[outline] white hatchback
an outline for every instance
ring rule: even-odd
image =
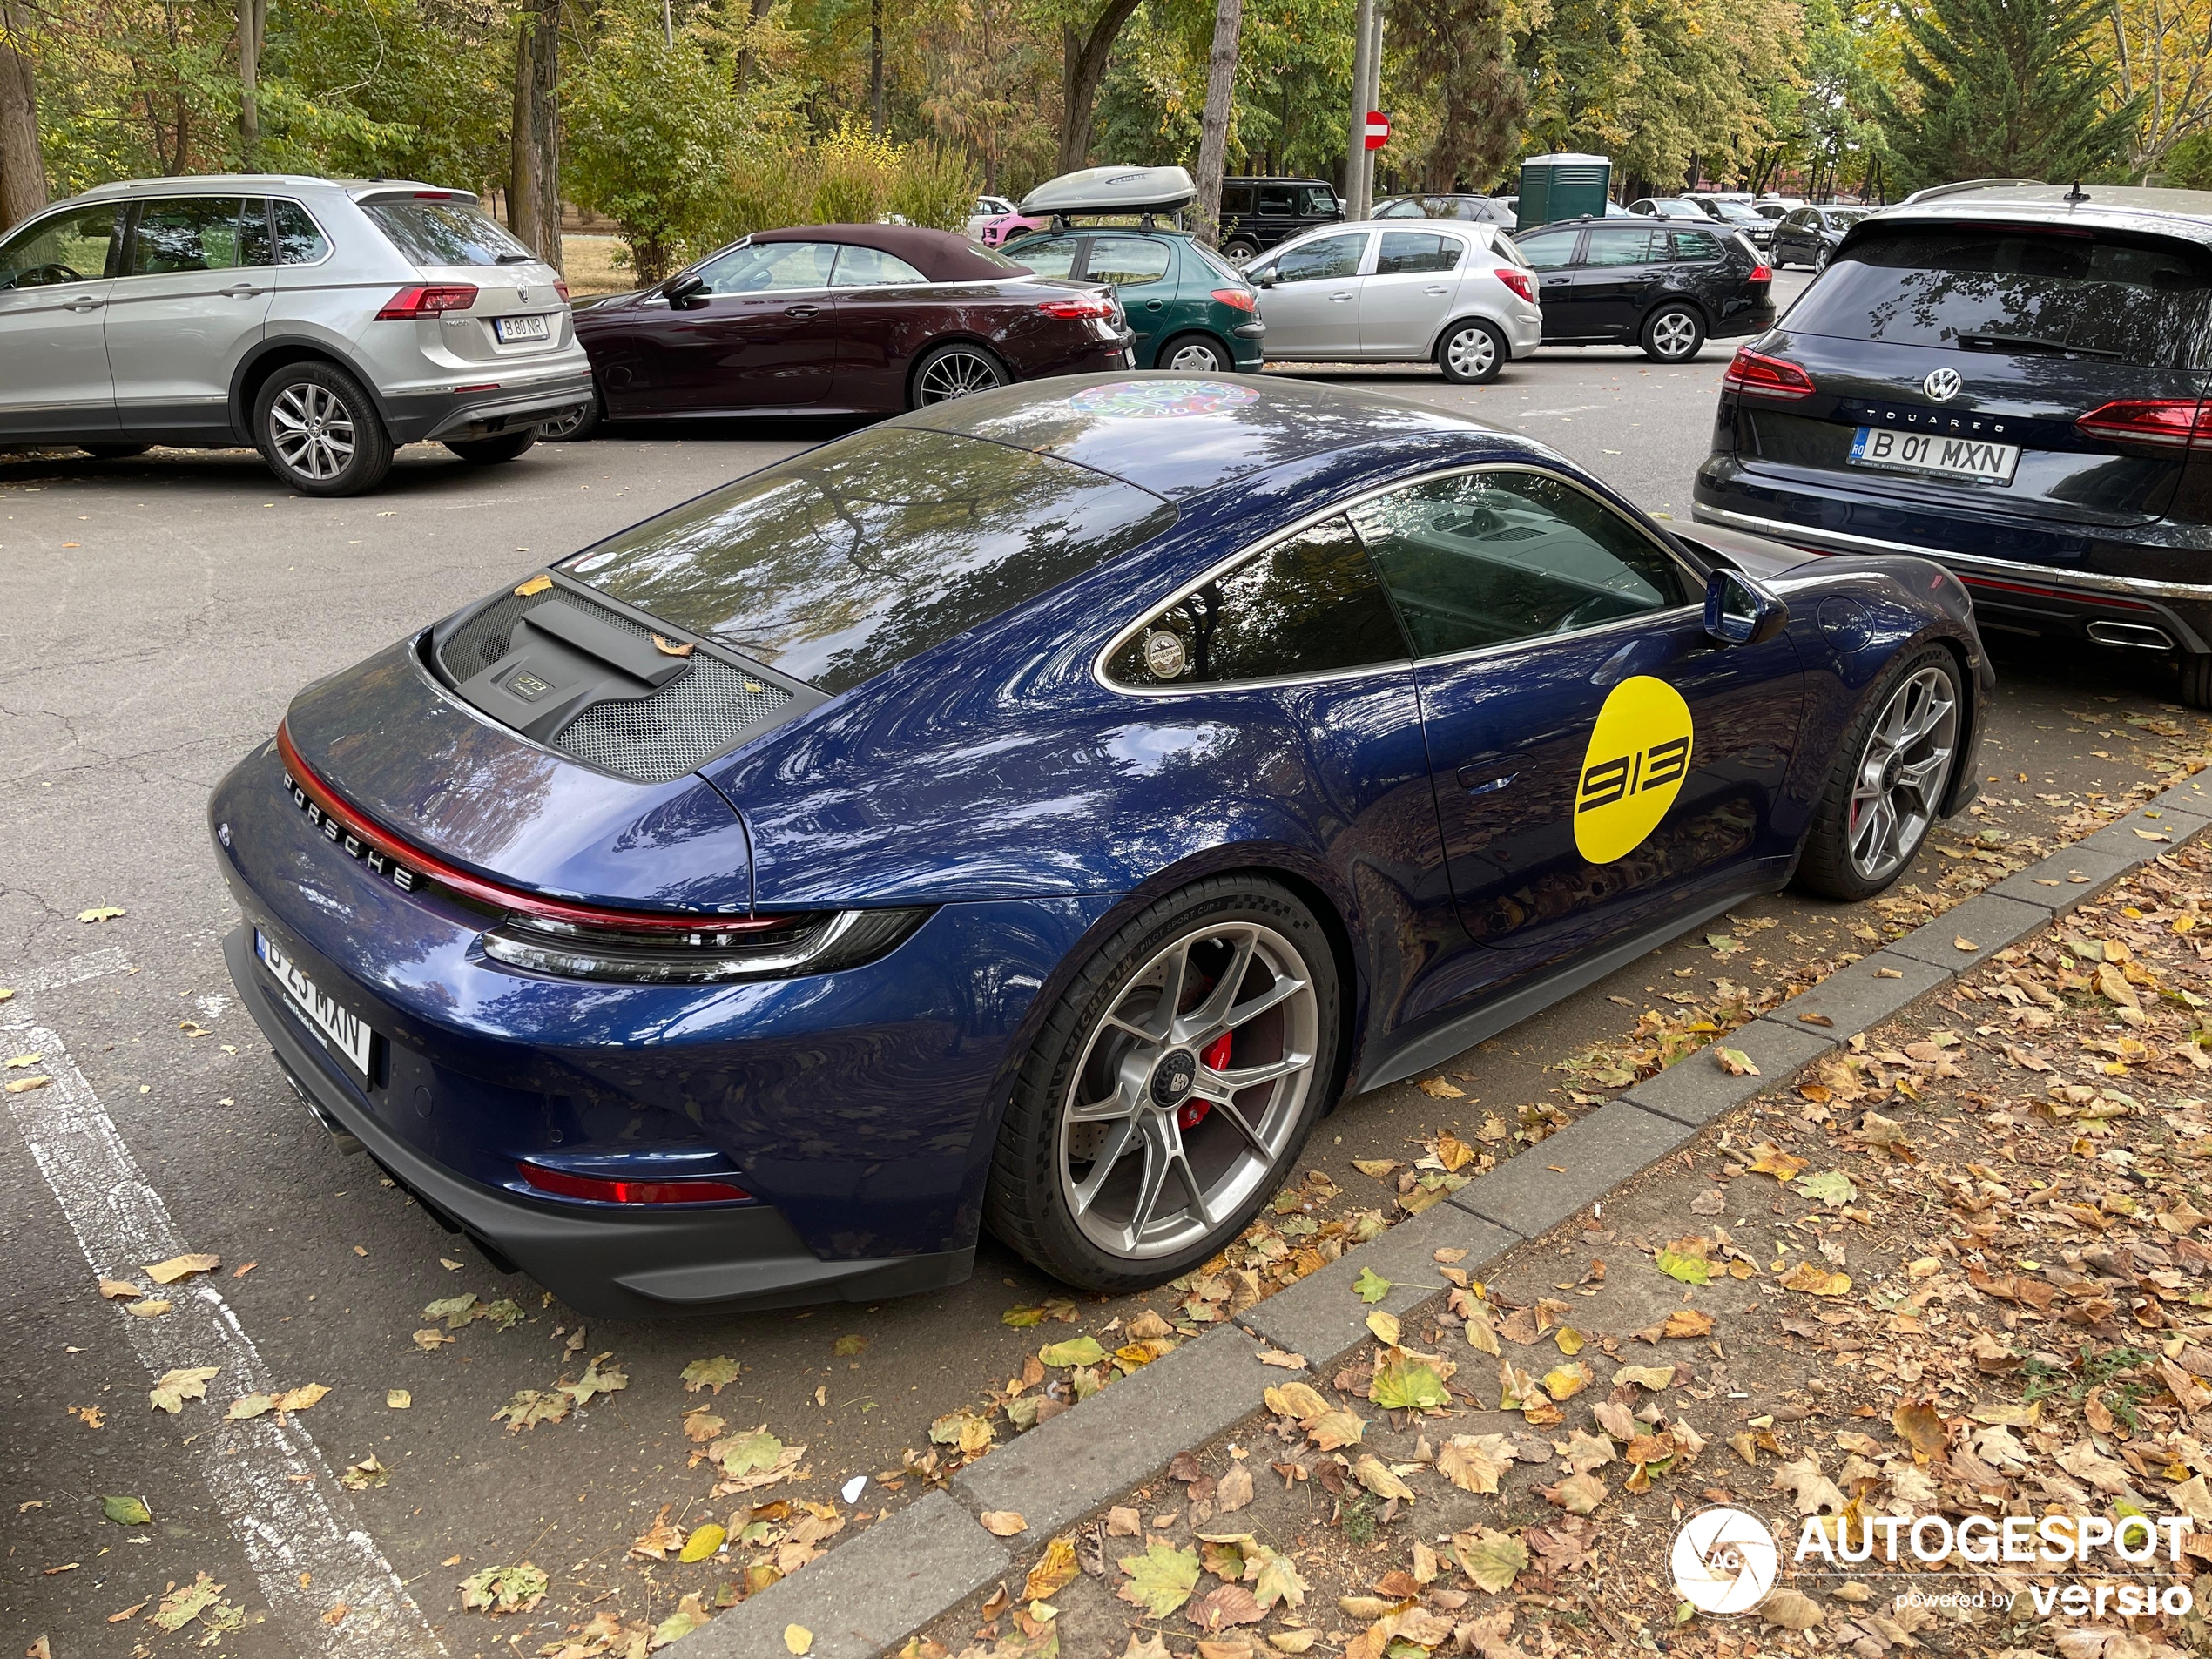
[[[1265,354],[1269,361],[1434,361],[1454,383],[1471,384],[1494,380],[1507,361],[1531,354],[1541,341],[1541,315],[1533,275],[1511,239],[1496,226],[1427,220],[1410,226],[1401,220],[1324,226],[1287,241],[1244,267],[1244,276],[1260,289],[1259,311],[1266,325]]]

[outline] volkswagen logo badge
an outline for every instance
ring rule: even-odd
[[[1956,395],[1961,388],[1961,375],[1954,369],[1945,368],[1930,372],[1923,381],[1924,391],[1931,400],[1939,402],[1946,401]]]

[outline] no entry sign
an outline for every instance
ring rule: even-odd
[[[1364,139],[1365,148],[1370,152],[1379,150],[1387,143],[1391,128],[1390,118],[1384,112],[1370,111],[1365,118]]]

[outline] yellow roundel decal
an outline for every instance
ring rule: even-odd
[[[1595,865],[1614,862],[1633,851],[1656,829],[1676,799],[1687,772],[1694,736],[1690,711],[1682,696],[1669,684],[1647,675],[1622,680],[1608,695],[1595,725],[1585,753],[1576,795],[1574,822],[1575,845],[1584,858]]]

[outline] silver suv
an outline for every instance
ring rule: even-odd
[[[233,175],[138,180],[105,185],[41,212],[0,240],[0,443],[70,443],[105,458],[135,455],[156,444],[226,448],[250,441],[280,479],[302,494],[342,496],[374,489],[388,474],[396,444],[435,440],[469,462],[509,461],[531,447],[540,424],[590,407],[590,365],[574,335],[565,284],[482,211],[474,194],[408,182],[340,182],[299,176]]]

